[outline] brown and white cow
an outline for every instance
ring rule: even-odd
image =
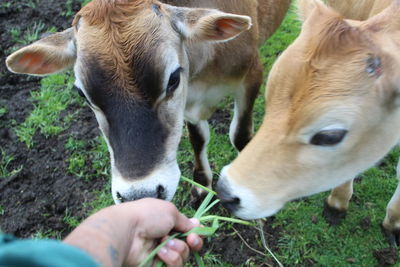
[[[175,193],[180,176],[176,153],[181,135],[184,118],[188,121],[188,127],[196,158],[194,173],[195,180],[207,186],[211,186],[212,173],[208,162],[206,149],[209,139],[208,120],[222,98],[232,94],[235,98],[234,116],[230,129],[230,139],[237,149],[242,149],[252,136],[252,107],[262,81],[262,66],[259,59],[258,46],[270,36],[280,24],[290,4],[290,0],[100,0],[94,0],[79,11],[74,20],[72,28],[41,40],[19,50],[8,57],[7,65],[12,72],[39,75],[46,75],[73,67],[76,79],[75,84],[94,112],[109,148],[112,168],[112,196],[116,202],[147,197],[156,197],[170,200]]]
[[[352,1],[331,1],[333,6],[339,11],[344,9],[344,14],[352,19],[344,19],[339,13],[318,0],[300,0],[298,4],[300,13],[304,21],[300,35],[290,47],[281,55],[272,68],[267,85],[266,102],[266,114],[262,125],[254,137],[234,161],[223,169],[217,186],[217,190],[225,206],[238,216],[245,219],[252,219],[270,216],[280,210],[288,201],[320,192],[333,189],[327,200],[328,207],[345,212],[353,192],[352,179],[361,172],[372,166],[385,156],[399,141],[400,133],[400,0]],[[400,187],[398,187],[387,208],[387,214],[382,226],[389,232],[396,233],[400,230]],[[370,17],[364,21],[356,20]],[[398,166],[398,178],[400,174]]]

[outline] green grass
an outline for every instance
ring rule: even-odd
[[[1,117],[7,113],[7,109],[5,108],[0,108],[0,117]]]
[[[92,1],[90,0],[81,0],[82,4],[81,5],[82,7],[86,5],[90,2]]]
[[[25,6],[32,9],[38,8],[37,7],[39,3],[39,0],[27,0],[26,3],[24,3]]]
[[[24,30],[21,29],[21,27],[17,27],[11,28],[9,32],[11,39],[15,44],[15,45],[8,49],[6,54],[10,54],[15,51],[19,48],[23,46],[25,46],[32,43],[36,41],[40,38],[43,33],[53,33],[57,32],[57,28],[55,27],[45,28],[45,24],[41,21],[40,21],[32,23],[29,27]]]
[[[25,143],[30,149],[33,145],[33,137],[36,133],[38,131],[47,137],[56,135],[62,132],[66,128],[68,127],[71,120],[71,116],[66,116],[60,120],[60,115],[69,105],[82,103],[75,92],[72,90],[73,76],[70,74],[56,74],[43,79],[41,82],[41,90],[31,92],[31,100],[35,108],[22,124],[17,126],[15,130],[20,141]]]
[[[84,177],[85,175],[85,168],[87,159],[86,157],[86,153],[81,153],[86,150],[85,149],[87,145],[87,142],[83,140],[79,140],[74,138],[75,137],[69,137],[69,138],[66,144],[65,143],[65,148],[72,151],[71,155],[68,159],[68,170],[70,173],[75,175],[79,177]]]
[[[39,21],[40,22],[34,22],[32,26],[28,28],[27,29],[27,30],[23,32],[22,33],[21,28],[17,27],[10,30],[11,37],[14,43],[22,45],[26,45],[31,43],[39,39],[41,33],[45,31],[45,26],[43,22]]]
[[[68,207],[65,212],[64,219],[63,217],[63,222],[64,222],[72,228],[73,228],[77,227],[80,223],[80,220],[73,216],[69,210],[68,211]]]
[[[14,157],[10,155],[7,155],[0,147],[0,178],[3,178],[11,176],[15,174],[16,174],[22,170],[22,166],[18,168],[13,170],[9,170],[9,166],[10,164],[14,159]]]
[[[67,0],[65,3],[65,8],[66,10],[61,14],[64,16],[69,17],[73,15],[74,15],[74,11],[72,9],[73,0]]]
[[[5,8],[6,9],[11,7],[12,3],[10,2],[2,2],[4,3],[0,3],[0,8]]]
[[[374,167],[363,174],[361,181],[355,183],[355,191],[346,219],[336,227],[329,226],[322,216],[323,202],[328,193],[320,194],[287,204],[285,208],[278,212],[273,226],[281,229],[278,246],[273,252],[284,266],[306,266],[311,262],[318,266],[349,266],[348,259],[355,260],[354,266],[375,266],[377,262],[373,255],[373,251],[388,246],[380,230],[380,224],[385,214],[385,208],[396,186],[395,169],[400,150],[396,148],[387,158],[385,167]],[[70,105],[75,103],[82,104],[71,89],[73,80],[71,73],[55,75],[42,80],[42,89],[32,93],[32,102],[35,108],[22,124],[15,127],[18,137],[30,147],[34,146],[33,136],[39,132],[47,136],[57,135],[69,126],[75,115],[74,113],[65,115],[60,119],[61,113]],[[66,158],[69,172],[85,179],[96,177],[109,177],[110,173],[107,146],[101,136],[93,140],[81,140],[71,137],[64,146],[72,153]],[[278,32],[260,49],[266,77],[277,57],[297,36],[300,25],[294,13],[290,12]],[[213,125],[211,129],[211,139],[208,151],[215,178],[223,166],[231,162],[238,154],[230,144],[228,135],[217,134],[219,125]],[[182,176],[192,177],[191,164],[194,160],[186,128],[182,137],[177,157],[182,171]],[[181,211],[188,216],[194,216],[196,211],[190,204],[190,184],[182,182],[173,201]],[[92,213],[102,208],[113,204],[109,182],[104,189],[96,192],[97,198],[94,202],[83,203]],[[255,104],[254,117],[256,130],[260,125],[264,115],[265,103],[263,89]],[[224,262],[211,249],[203,254],[204,266],[233,266]],[[63,220],[72,227],[80,222],[67,211]],[[49,230],[36,233],[36,237],[44,237],[57,234]],[[234,234],[232,223],[223,223],[221,227]],[[232,99],[227,99],[221,103],[220,107],[225,109],[232,104]],[[215,215],[227,216],[227,212],[219,207]],[[243,266],[258,266],[250,258]],[[13,38],[21,38],[22,33],[16,31]],[[264,251],[259,239],[260,246],[254,249]],[[362,225],[366,221],[371,222],[368,227]],[[0,109],[0,116],[8,111]],[[187,266],[195,266],[191,261]],[[83,5],[90,1],[82,1]],[[0,166],[7,166],[4,162]]]
[[[93,179],[104,176],[109,176],[109,172],[110,166],[108,155],[108,149],[106,143],[102,137],[100,135],[94,139],[89,141],[76,139],[73,137],[69,137],[64,147],[72,152],[68,159],[68,170],[70,173],[87,180]],[[88,162],[92,162],[92,165],[88,164]]]
[[[58,232],[54,230],[49,229],[47,230],[40,230],[34,233],[31,237],[31,238],[36,239],[56,239],[61,240],[62,233]]]

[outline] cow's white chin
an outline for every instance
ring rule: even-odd
[[[139,179],[127,179],[121,175],[116,168],[112,168],[112,196],[116,204],[127,201],[130,201],[148,197],[164,199],[170,201],[175,194],[180,178],[181,173],[177,163],[173,162],[174,163],[161,165],[157,170],[155,170],[147,176]]]
[[[281,208],[277,208],[264,210],[260,210],[243,208],[242,207],[233,212],[233,214],[241,219],[246,220],[251,220],[260,219],[272,216],[278,212]]]

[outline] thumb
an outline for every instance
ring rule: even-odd
[[[195,227],[199,227],[200,225],[200,224],[199,220],[194,218],[190,219],[189,219],[184,215],[179,212],[175,218],[175,225],[174,230],[184,233],[189,231],[190,230]]]

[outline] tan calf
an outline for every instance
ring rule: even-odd
[[[266,96],[266,115],[262,125],[255,136],[235,160],[223,169],[217,189],[225,206],[241,218],[252,219],[270,216],[280,210],[288,201],[334,188],[327,201],[329,207],[345,212],[352,194],[352,180],[355,176],[373,165],[385,156],[400,139],[400,0],[392,1],[332,1],[339,10],[353,19],[347,20],[320,1],[303,0],[298,3],[301,16],[304,20],[301,33],[294,43],[280,56],[270,72]],[[393,234],[400,230],[400,189],[398,188],[387,208],[387,215],[383,223],[384,228]],[[380,13],[364,21],[355,20],[358,15],[362,19],[376,13]],[[366,6],[350,6],[358,2]],[[352,14],[352,10],[363,11]],[[384,2],[387,8],[382,11]]]
[[[259,59],[258,46],[275,31],[281,22],[291,0],[140,0],[94,0],[79,11],[70,29],[41,40],[18,51],[8,57],[7,66],[13,72],[40,75],[46,75],[73,67],[76,78],[75,84],[81,95],[85,97],[95,114],[110,151],[112,176],[112,193],[115,203],[147,197],[171,199],[176,190],[180,175],[176,154],[181,135],[184,117],[187,121],[196,160],[194,172],[195,180],[207,186],[211,186],[212,173],[207,158],[207,146],[209,139],[208,120],[224,96],[232,95],[235,99],[235,110],[230,129],[230,140],[240,151],[252,137],[252,107],[262,81],[262,66]]]

